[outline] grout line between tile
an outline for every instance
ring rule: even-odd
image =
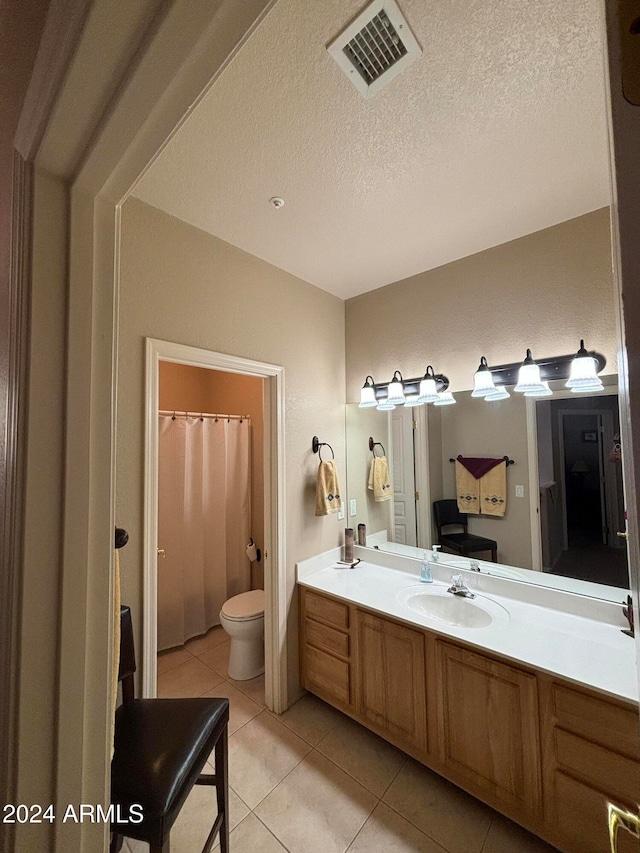
[[[312,747],[296,764],[295,766],[291,768],[281,780],[258,802],[254,808],[254,810],[259,807],[260,804],[278,788],[299,765],[314,751]]]
[[[491,818],[484,838],[479,853],[483,853],[492,826],[494,822],[495,818]]]
[[[446,850],[440,841],[435,838],[428,832],[420,827],[415,823],[405,814],[404,814],[387,802],[383,800],[380,801],[408,823],[443,849]],[[481,853],[480,849],[477,853]]]
[[[276,835],[260,818],[258,815],[253,812],[252,813],[259,822],[276,840],[288,853],[292,853],[288,847],[284,844],[283,840]]]
[[[406,753],[404,760],[398,770],[394,775],[384,791],[380,798],[381,802],[386,795],[390,788],[393,784],[398,776],[406,765],[409,759]]]

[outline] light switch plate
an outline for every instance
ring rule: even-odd
[[[525,494],[525,490],[523,485],[516,485],[515,488],[515,496],[523,498]]]
[[[349,502],[349,511],[350,517],[352,517],[356,516],[357,512],[356,506],[357,504],[356,499],[351,499]]]
[[[340,520],[344,520],[345,516],[344,508],[343,510],[342,508],[338,511],[337,516],[337,518],[340,522]]]

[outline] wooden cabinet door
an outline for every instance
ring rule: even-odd
[[[452,773],[471,789],[488,795],[491,799],[516,809],[522,813],[539,814],[541,798],[537,687],[536,677],[519,669],[439,640],[436,645],[438,681],[438,749],[440,759]]]
[[[405,745],[427,752],[426,692],[424,634],[377,616],[358,610],[356,614],[357,634],[356,687],[356,703],[358,713],[377,727],[386,730],[400,746]]]

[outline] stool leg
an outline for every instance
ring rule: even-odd
[[[227,726],[225,725],[224,729],[215,746],[215,768],[218,814],[223,816],[220,828],[220,847],[221,853],[228,853],[229,849],[229,826],[228,803],[228,737]]]
[[[170,840],[168,837],[163,844],[150,844],[150,853],[170,853]]]
[[[119,853],[122,848],[124,841],[124,836],[114,832],[111,832],[111,840],[109,849],[110,853]]]
[[[497,563],[497,551],[496,547],[491,549],[492,561],[495,563]]]

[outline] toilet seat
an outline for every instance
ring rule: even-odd
[[[264,617],[264,590],[258,589],[239,594],[231,598],[225,602],[221,610],[221,615],[231,621],[250,621]]]

